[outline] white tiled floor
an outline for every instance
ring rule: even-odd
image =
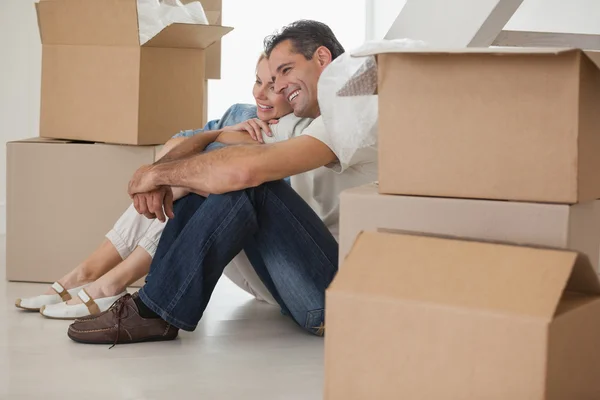
[[[4,238],[0,237],[0,367],[0,399],[180,399],[309,400],[322,398],[323,374],[323,339],[303,333],[274,307],[255,301],[228,281],[222,280],[217,287],[201,325],[194,333],[183,332],[174,342],[122,345],[109,350],[107,346],[94,346],[77,344],[69,340],[65,333],[69,322],[43,319],[39,314],[23,312],[14,308],[14,298],[41,293],[46,285],[4,282]]]

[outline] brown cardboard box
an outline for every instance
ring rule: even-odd
[[[97,144],[86,144],[44,139],[25,140],[7,143],[7,245],[6,278],[12,281],[53,282],[71,270],[87,257],[102,241],[105,235],[131,203],[127,191],[127,185],[134,172],[142,165],[153,163],[157,146],[132,146]]]
[[[141,47],[139,43],[136,0],[43,0],[37,5],[38,19],[43,46],[40,133],[42,137],[143,145],[163,143],[180,130],[198,128],[206,121],[204,100],[207,75],[205,69],[205,50],[232,29],[227,27],[208,25],[172,24]]]
[[[447,235],[479,240],[490,240],[570,249],[582,252],[589,257],[594,268],[598,271],[600,259],[600,201],[595,201],[573,205],[567,205],[464,199],[387,195],[379,194],[375,184],[345,190],[341,195],[340,246],[340,261],[345,258],[360,231],[373,231],[381,228],[439,235]]]
[[[600,365],[600,284],[587,258],[574,252],[385,233],[362,233],[327,292],[327,307],[325,345],[325,400],[353,400],[442,399],[531,400],[600,399],[600,381],[596,378]]]
[[[465,49],[454,51],[410,50],[402,53],[380,54],[378,58],[380,189],[382,193],[576,204],[600,198],[600,83],[600,54],[578,50],[513,49]]]

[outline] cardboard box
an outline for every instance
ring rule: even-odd
[[[572,205],[546,204],[517,202],[390,195],[379,194],[376,183],[347,190],[341,193],[340,246],[340,261],[345,258],[360,231],[373,231],[380,228],[439,235],[447,235],[479,240],[487,240],[572,249],[586,254],[594,267],[598,272],[600,260],[600,200]]]
[[[394,194],[529,201],[572,204],[600,198],[600,86],[599,53],[557,49],[513,49],[469,49],[438,51],[420,49],[378,55],[380,189],[382,193]]]
[[[385,233],[364,233],[359,238],[327,292],[327,307],[325,345],[325,400],[465,399],[510,400],[552,399],[600,399],[600,381],[596,378],[600,365],[600,284],[587,258],[574,252]]]
[[[157,146],[132,146],[76,143],[65,141],[35,139],[7,143],[7,245],[6,278],[11,281],[53,282],[74,268],[98,247],[106,234],[131,203],[127,190],[127,185],[134,172],[142,165],[154,163]]]
[[[206,120],[204,103],[207,74],[205,68],[206,50],[232,28],[210,25],[174,24],[166,28],[143,46],[139,45],[137,0],[42,0],[37,5],[38,21],[43,45],[40,131],[41,137],[141,145],[162,144],[178,131],[202,127]]]

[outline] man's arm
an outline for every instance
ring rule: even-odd
[[[309,136],[299,136],[286,141],[273,144],[257,146],[234,146],[180,160],[162,163],[153,166],[150,172],[152,184],[156,186],[169,186],[184,187],[196,192],[218,194],[257,186],[265,182],[281,179],[290,176],[309,171],[336,161],[336,157],[329,147],[317,139]],[[130,188],[135,192],[136,188]]]
[[[143,186],[149,191],[154,191],[158,189],[158,186],[154,186],[149,179],[150,175],[146,173],[157,165],[169,162],[185,159],[187,154],[198,155],[200,151],[193,153],[191,151],[200,149],[204,150],[206,146],[214,141],[226,144],[244,144],[248,145],[259,144],[246,133],[238,131],[214,131],[202,134],[202,140],[195,140],[191,146],[185,147],[177,152],[172,153],[172,151],[178,148],[181,144],[176,146],[164,155],[152,165],[147,165],[138,169],[130,182],[130,195],[144,192],[144,189],[137,192],[132,191],[131,187],[139,186]],[[195,193],[205,196],[209,193],[195,190]],[[171,159],[164,160],[171,153]],[[137,211],[142,208],[135,207]],[[184,141],[187,142],[191,140],[191,138]]]

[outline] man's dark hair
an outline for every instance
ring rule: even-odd
[[[264,41],[264,49],[268,58],[273,49],[279,44],[289,39],[296,53],[302,54],[308,60],[312,59],[315,52],[319,47],[323,46],[330,50],[333,59],[335,59],[346,51],[337,39],[331,29],[325,24],[317,21],[309,20],[299,20],[288,25],[282,28],[280,32],[274,34],[266,37]]]

